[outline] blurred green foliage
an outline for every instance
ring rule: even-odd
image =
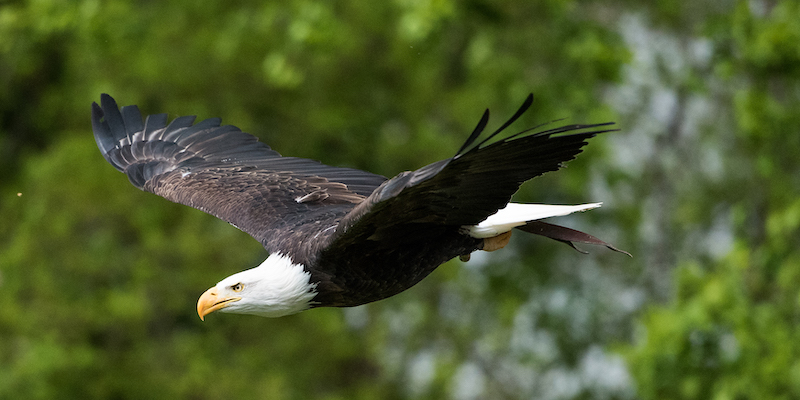
[[[709,129],[726,153],[726,173],[710,192],[724,195],[706,198],[704,191],[693,192],[697,202],[715,201],[715,209],[725,213],[732,235],[731,251],[710,259],[679,257],[675,271],[675,293],[668,305],[648,308],[641,319],[642,328],[635,347],[627,349],[632,372],[637,378],[641,398],[722,399],[790,399],[800,397],[800,289],[800,161],[796,155],[800,145],[800,26],[800,3],[789,1],[778,2],[738,2],[728,13],[711,18],[699,28],[714,45],[715,52],[707,70],[697,72],[703,80],[702,89],[724,101],[726,120]]]
[[[800,396],[800,352],[797,323],[800,312],[800,161],[800,7],[796,1],[603,2],[562,0],[493,2],[448,0],[228,2],[156,2],[23,0],[0,3],[0,188],[0,399],[107,398],[431,399],[794,398]],[[634,253],[633,260],[596,248],[587,257],[539,238],[516,234],[510,248],[466,263],[449,262],[415,288],[388,300],[353,309],[320,309],[278,319],[213,314],[202,324],[193,310],[198,295],[222,278],[259,263],[267,254],[247,235],[199,211],[136,190],[100,157],[90,133],[89,106],[104,92],[147,113],[217,117],[254,134],[281,153],[391,175],[453,155],[487,106],[493,110],[489,128],[500,126],[530,91],[536,95],[534,111],[511,129],[520,129],[564,117],[568,123],[618,121],[623,131],[596,138],[570,167],[525,185],[516,198],[521,201],[563,203],[606,201],[603,209],[563,219],[559,222],[594,234]]]

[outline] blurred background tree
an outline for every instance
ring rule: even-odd
[[[0,398],[80,398],[459,399],[796,398],[800,396],[800,195],[800,4],[786,0],[663,2],[400,0],[380,2],[286,0],[282,2],[155,2],[29,0],[0,3],[0,204]],[[216,314],[201,323],[193,310],[197,295],[221,278],[258,263],[267,255],[251,237],[201,212],[137,191],[102,159],[91,136],[89,105],[105,92],[148,113],[218,117],[256,135],[283,154],[317,159],[332,165],[356,167],[390,176],[452,155],[488,106],[496,128],[534,91],[534,111],[513,126],[517,130],[564,117],[569,123],[617,121],[623,130],[593,139],[585,152],[566,169],[524,186],[516,200],[557,203],[606,202],[601,210],[560,219],[561,223],[596,234],[635,254],[634,260],[594,247],[588,257],[541,238],[517,234],[508,249],[464,263],[449,262],[416,287],[391,299],[352,309],[321,309],[278,319]]]

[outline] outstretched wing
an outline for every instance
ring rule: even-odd
[[[426,224],[460,226],[477,224],[507,204],[523,182],[547,172],[556,170],[580,153],[587,139],[614,129],[605,128],[613,123],[586,125],[571,125],[535,132],[538,127],[526,130],[491,143],[488,143],[524,113],[532,103],[532,94],[512,118],[484,140],[476,142],[488,121],[488,110],[466,142],[454,157],[434,163],[414,171],[404,172],[385,182],[345,217],[337,230],[337,237],[332,245],[345,247],[350,243],[368,239],[378,241],[392,236],[382,234],[399,225],[417,224],[420,229],[425,229]]]
[[[220,118],[208,119],[193,125],[195,116],[178,117],[168,124],[166,114],[149,115],[144,122],[136,105],[119,108],[113,98],[103,93],[100,105],[92,103],[92,125],[97,144],[105,159],[118,170],[125,173],[133,185],[177,203],[188,205],[213,215],[232,224],[261,242],[268,251],[288,253],[289,238],[294,232],[294,227],[306,222],[323,219],[338,219],[385,181],[384,177],[355,169],[331,167],[309,159],[284,157],[256,138],[232,126],[220,126]]]

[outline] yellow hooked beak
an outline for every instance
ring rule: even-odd
[[[199,299],[197,305],[197,311],[201,320],[204,320],[204,316],[210,313],[229,306],[234,302],[241,300],[241,297],[221,297],[218,295],[216,287],[212,287],[202,294]]]

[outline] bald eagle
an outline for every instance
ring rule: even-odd
[[[351,307],[383,299],[409,289],[443,263],[457,256],[465,261],[476,250],[492,251],[505,247],[514,228],[571,244],[578,242],[602,245],[616,251],[625,252],[588,234],[539,220],[600,207],[600,203],[573,205],[520,204],[508,202],[523,182],[559,167],[576,156],[589,138],[612,130],[609,123],[565,126],[537,131],[533,128],[501,138],[497,136],[532,105],[532,94],[507,122],[483,140],[477,141],[488,123],[488,109],[464,144],[453,156],[412,171],[403,172],[390,179],[357,169],[333,167],[309,159],[284,157],[251,135],[213,118],[194,124],[195,116],[181,116],[168,123],[166,114],[149,115],[143,120],[137,105],[119,108],[113,98],[103,93],[100,104],[92,103],[92,126],[96,142],[104,158],[119,171],[125,173],[134,187],[201,210],[232,224],[258,240],[271,255],[258,266],[227,277],[201,295],[196,308],[201,319],[214,311],[281,317],[317,307]]]

